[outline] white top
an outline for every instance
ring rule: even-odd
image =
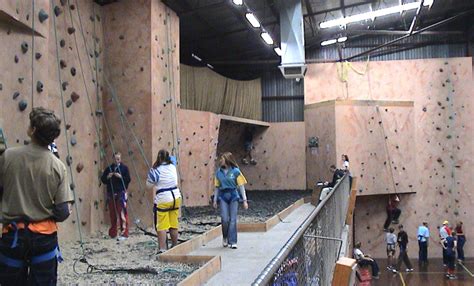
[[[359,249],[358,248],[354,248],[354,258],[357,259],[362,259],[364,256],[363,252]]]
[[[443,225],[444,226],[440,227],[439,231],[439,235],[441,239],[445,239],[449,236],[445,226]]]
[[[349,168],[349,161],[346,161],[346,159],[343,163],[343,165],[344,169],[348,170]]]
[[[177,188],[178,184],[178,177],[176,167],[172,164],[163,164],[156,168],[150,169],[147,180],[147,187],[153,187],[153,191],[155,192],[162,189],[175,188],[174,190],[162,192],[155,195],[154,202],[156,204],[167,203],[173,201],[173,193],[175,198],[181,198],[181,194],[179,189]]]
[[[396,244],[397,240],[397,236],[393,233],[387,233],[386,236],[385,240],[387,244]]]

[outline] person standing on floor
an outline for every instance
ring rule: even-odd
[[[394,233],[394,228],[391,227],[386,235],[385,239],[386,243],[386,249],[388,261],[388,265],[387,268],[388,270],[392,270],[395,264],[394,259],[396,251],[397,237]]]
[[[408,257],[407,250],[408,240],[408,236],[406,232],[404,231],[403,226],[401,223],[398,227],[399,228],[399,232],[397,238],[398,245],[400,250],[398,259],[396,267],[392,270],[395,274],[396,273],[401,270],[400,269],[402,263],[405,263],[406,267],[406,272],[412,272],[413,268],[411,263]]]
[[[0,285],[56,285],[58,263],[61,259],[58,244],[57,232],[58,228],[57,223],[66,220],[70,214],[70,207],[73,202],[73,195],[68,182],[66,166],[48,150],[48,146],[60,135],[60,126],[61,122],[52,111],[38,107],[33,109],[29,115],[30,124],[27,133],[31,140],[31,144],[7,149],[0,157],[0,185],[4,191],[0,193],[1,201],[0,216],[2,217],[3,229],[0,244]]]
[[[243,202],[243,208],[248,210],[248,204],[244,185],[247,183],[235,160],[231,152],[225,152],[218,160],[219,167],[216,172],[214,181],[215,185],[215,189],[213,207],[216,208],[219,200],[220,204],[220,208],[223,239],[223,248],[228,246],[233,249],[237,249],[237,218],[239,199],[242,198]]]
[[[121,232],[117,239],[119,240],[123,240],[127,239],[129,234],[128,225],[127,198],[127,190],[131,180],[128,167],[122,163],[121,157],[121,153],[117,152],[113,155],[114,163],[113,163],[105,169],[101,177],[101,182],[107,185],[107,199],[110,218],[111,222],[111,226],[109,229],[109,236],[113,238],[117,237],[117,221],[119,221],[119,227]]]
[[[463,227],[463,223],[464,222],[460,221],[456,224],[455,230],[457,238],[457,249],[458,261],[462,263],[465,259],[464,252],[463,248],[466,241],[465,235]]]
[[[389,198],[388,203],[386,208],[387,216],[386,220],[384,224],[384,231],[387,232],[389,227],[391,223],[396,224],[398,224],[398,220],[401,214],[401,210],[398,207],[400,200],[397,194],[393,195],[389,195]]]
[[[439,229],[439,236],[441,245],[443,246],[442,249],[443,265],[446,266],[448,265],[448,262],[446,253],[446,249],[443,245],[446,238],[452,234],[451,231],[451,229],[449,227],[449,223],[446,219],[446,221],[444,221],[442,226]]]
[[[445,254],[447,265],[447,272],[446,277],[450,279],[455,279],[457,278],[454,273],[455,269],[455,259],[456,255],[455,251],[456,245],[456,241],[453,236],[451,232],[447,234],[447,237],[442,241],[443,251],[444,249],[446,254]]]
[[[154,203],[154,224],[158,235],[159,249],[158,254],[165,252],[167,250],[166,239],[167,231],[169,231],[173,248],[178,243],[179,211],[182,201],[182,196],[178,186],[178,175],[176,166],[176,162],[170,155],[168,151],[162,149],[158,153],[157,158],[153,165],[153,167],[149,170],[146,183],[148,188],[153,188],[155,192]]]
[[[422,225],[418,227],[417,237],[418,241],[419,249],[419,263],[422,264],[427,264],[428,262],[428,243],[430,235],[429,229],[428,228],[428,224],[425,220]]]

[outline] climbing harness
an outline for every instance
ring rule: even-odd
[[[176,207],[176,199],[175,195],[173,191],[176,189],[178,189],[178,187],[173,187],[169,188],[166,188],[160,189],[156,191],[156,195],[166,192],[170,192],[173,198],[173,203],[172,207],[163,209],[164,208],[158,208],[157,204],[154,208],[156,210],[154,211],[163,212],[168,212],[174,210],[178,210],[179,208],[180,207]]]

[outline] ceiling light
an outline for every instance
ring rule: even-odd
[[[202,60],[202,59],[193,53],[192,52],[192,57],[197,60],[201,62]]]
[[[328,40],[321,42],[321,46],[325,46],[333,44],[334,44],[338,41],[335,39],[330,39],[332,40]]]
[[[234,0],[232,2],[236,5],[240,5],[238,6],[243,5],[243,0]]]
[[[245,15],[247,19],[253,27],[258,28],[261,26],[258,20],[253,13],[246,13],[246,15]]]
[[[275,47],[277,48],[274,48],[275,53],[279,56],[281,57],[282,55],[282,51],[279,47]]]
[[[207,64],[207,67],[211,69],[215,69],[214,68],[211,64]]]
[[[341,37],[337,39],[337,42],[340,43],[345,42],[347,39],[347,37]]]
[[[269,33],[265,32],[262,32],[261,35],[262,39],[269,45],[273,45],[273,43],[274,43],[272,38]]]
[[[338,26],[345,26],[350,23],[358,22],[371,19],[374,20],[375,18],[385,16],[390,14],[399,13],[409,10],[417,9],[421,4],[421,2],[414,2],[405,4],[377,10],[351,16],[343,18],[336,19],[320,23],[320,28],[328,28]],[[423,6],[430,6],[433,4],[434,0],[425,0]]]

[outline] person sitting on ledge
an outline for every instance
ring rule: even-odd
[[[339,180],[343,177],[345,173],[343,170],[338,169],[337,170],[335,165],[331,165],[330,168],[330,172],[333,173],[333,177],[331,182],[327,182],[323,183],[324,188],[322,190],[320,195],[319,202],[320,202],[326,198],[330,192],[335,186]]]
[[[363,267],[368,265],[371,267],[372,271],[372,275],[374,279],[379,279],[379,267],[377,263],[370,255],[366,254],[363,253],[360,248],[361,248],[361,242],[357,242],[354,246],[353,255],[357,262],[359,266]]]

